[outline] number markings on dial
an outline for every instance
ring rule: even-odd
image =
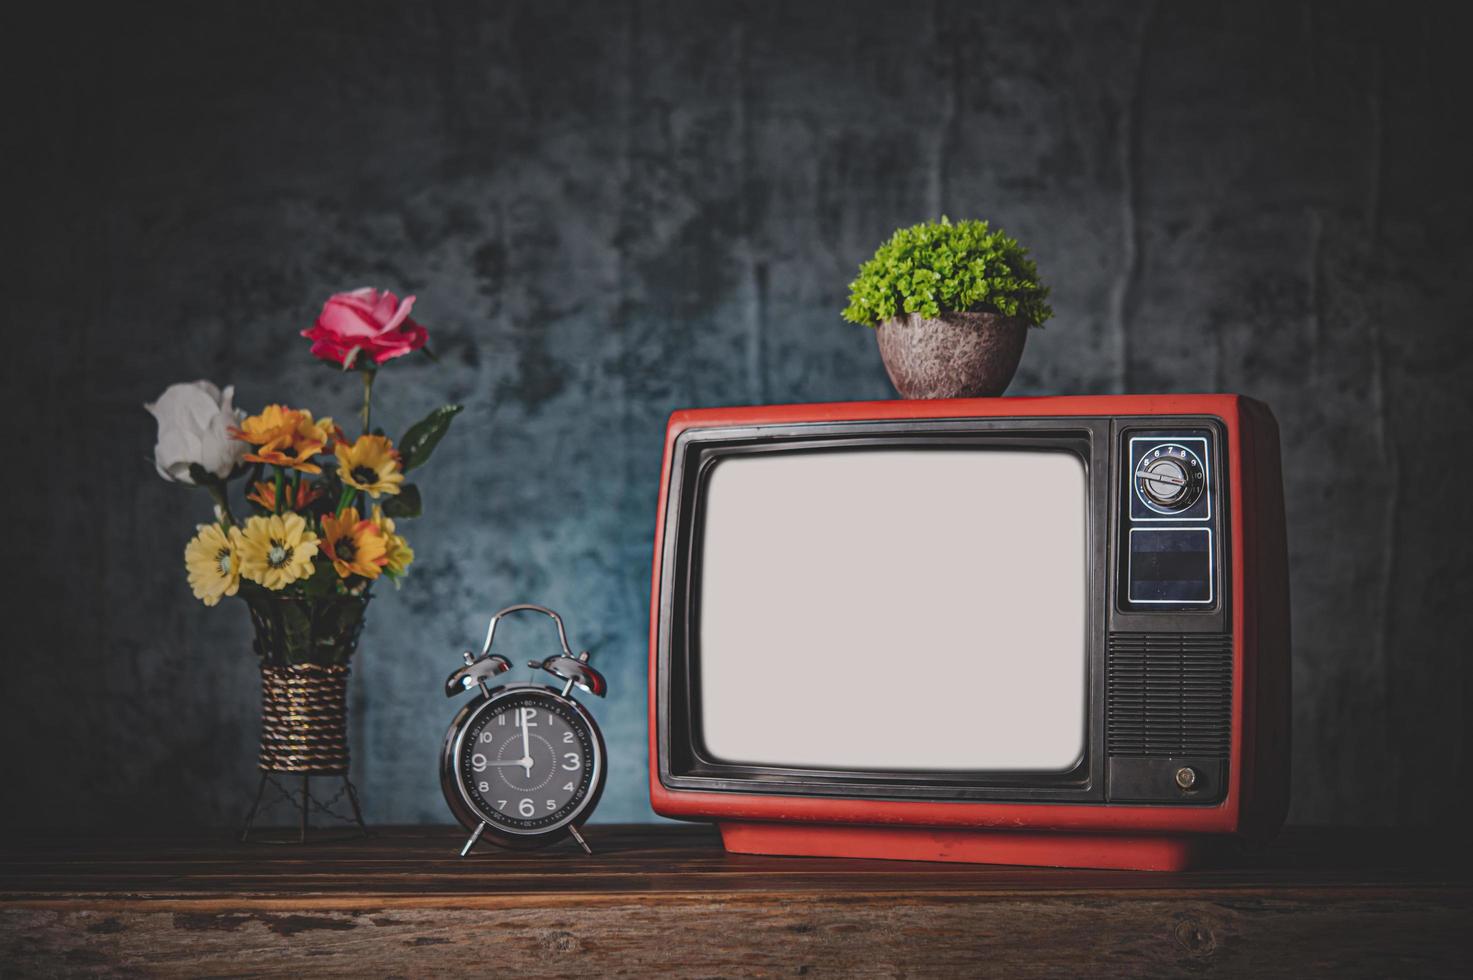
[[[1165,520],[1176,519],[1190,511],[1204,493],[1206,481],[1205,468],[1197,452],[1178,442],[1162,442],[1144,451],[1134,464],[1131,475],[1136,498],[1150,512],[1165,516],[1153,518],[1132,515],[1133,520]],[[1192,437],[1181,442],[1200,442],[1205,452],[1206,439]],[[1131,439],[1131,444],[1147,440],[1143,436]],[[1187,518],[1200,521],[1206,517]]]
[[[471,725],[462,741],[459,775],[462,790],[474,808],[497,824],[524,831],[552,828],[576,816],[592,785],[594,749],[585,720],[557,703],[549,706],[548,695],[529,691],[490,708]]]

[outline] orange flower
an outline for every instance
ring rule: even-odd
[[[338,518],[328,514],[322,518],[323,535],[321,541],[321,550],[329,558],[340,577],[346,579],[355,574],[368,579],[377,579],[388,561],[386,551],[387,541],[383,532],[372,520],[361,519],[356,508],[348,506]]]
[[[307,506],[322,496],[322,491],[311,483],[304,481],[297,485],[294,502],[288,494],[288,509],[299,511],[305,510]],[[257,503],[268,511],[276,512],[275,484],[265,481],[259,481],[254,484],[254,491],[246,495],[247,499]]]
[[[275,444],[288,439],[296,424],[298,412],[277,403],[267,406],[261,413],[244,419],[238,427],[232,427],[230,431],[237,438],[255,445]]]
[[[330,418],[314,421],[310,412],[279,405],[269,405],[259,415],[248,417],[235,432],[236,437],[259,447],[255,452],[245,454],[244,459],[314,474],[321,473],[321,467],[312,461],[313,457],[324,451],[330,442],[341,437],[341,432]]]

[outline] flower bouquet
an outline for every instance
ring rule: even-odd
[[[415,299],[367,288],[331,296],[313,327],[303,332],[314,356],[361,377],[363,398],[358,435],[350,438],[332,418],[318,418],[309,410],[273,403],[250,417],[234,406],[234,388],[220,389],[206,381],[172,385],[148,409],[159,421],[154,463],[164,479],[205,489],[214,500],[214,521],[200,526],[183,551],[189,586],[207,607],[239,594],[250,610],[263,683],[263,720],[257,805],[269,773],[341,774],[357,815],[356,795],[347,780],[346,691],[349,661],[355,651],[374,584],[385,577],[398,585],[415,558],[396,521],[421,514],[421,493],[405,476],[428,460],[462,406],[447,404],[408,428],[396,442],[372,425],[372,393],[378,369],[389,361],[426,348],[427,330],[409,317]],[[232,485],[241,479],[247,486],[241,520],[232,504]],[[302,807],[304,837],[308,797],[304,778]]]

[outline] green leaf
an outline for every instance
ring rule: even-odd
[[[426,462],[446,432],[454,416],[463,410],[463,405],[451,404],[436,409],[409,429],[400,441],[398,447],[401,458],[402,469],[407,472]]]
[[[902,312],[934,317],[945,311],[976,311],[1023,317],[1029,324],[1040,326],[1053,315],[1046,301],[1050,290],[1039,281],[1035,263],[1028,257],[1026,249],[1000,229],[992,229],[987,222],[969,220],[952,223],[945,216],[939,221],[900,229],[860,266],[858,275],[850,286],[850,302],[841,315],[852,323],[873,326]]]
[[[384,514],[391,518],[414,518],[422,515],[422,502],[419,488],[414,484],[402,484],[398,494],[388,497],[382,506]]]
[[[303,594],[310,597],[322,597],[336,594],[339,577],[330,561],[314,561],[314,572],[303,584]]]
[[[281,606],[282,645],[287,661],[292,664],[311,662],[312,638],[313,633],[310,608],[306,604],[298,602],[285,602]]]

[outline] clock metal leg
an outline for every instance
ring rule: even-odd
[[[594,852],[591,849],[576,827],[570,825],[569,828],[571,834],[587,855],[592,856]]]
[[[488,825],[482,821],[472,833],[464,845],[460,853],[460,857],[464,858],[472,849]]]

